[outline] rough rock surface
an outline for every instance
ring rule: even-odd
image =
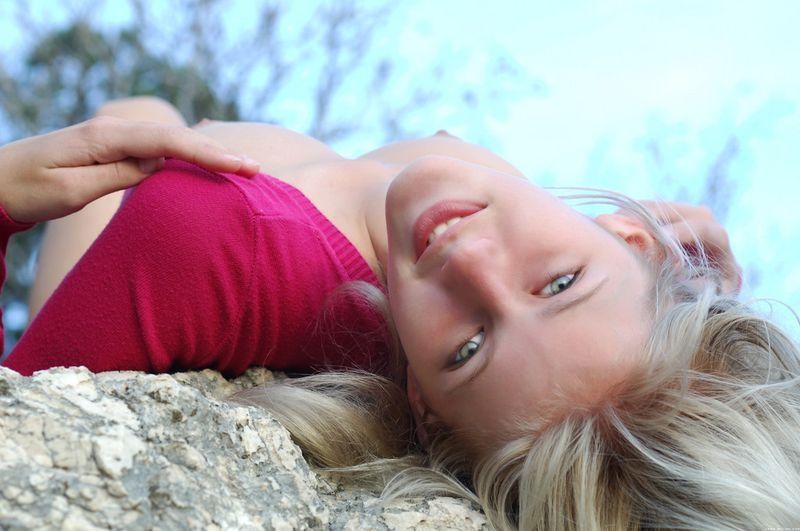
[[[213,371],[157,376],[134,372],[91,373],[82,368],[52,369],[26,378],[0,366],[0,529],[56,529],[73,530],[114,529],[477,529],[486,528],[484,516],[463,503],[448,497],[381,504],[373,495],[331,483],[313,473],[285,429],[266,412],[258,408],[234,406],[221,400],[237,390],[270,381],[272,373],[258,368],[231,382]]]

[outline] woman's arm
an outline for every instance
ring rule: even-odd
[[[107,117],[98,117],[83,123],[47,134],[17,141],[0,148],[0,204],[11,218],[20,223],[37,222],[59,218],[77,211],[92,201],[113,192],[134,186],[163,166],[165,157],[180,158],[211,170],[251,176],[258,172],[258,163],[231,154],[212,140],[190,129],[146,122],[138,122]]]
[[[13,233],[28,228],[32,223],[62,216],[79,210],[89,202],[108,193],[137,184],[163,165],[163,156],[187,159],[213,170],[251,176],[258,172],[257,164],[228,152],[212,140],[189,129],[142,122],[135,122],[104,117],[51,133],[18,141],[0,148],[0,254],[4,255],[8,237]],[[0,282],[5,281],[5,263],[0,270]]]
[[[24,374],[55,366],[87,366],[91,371],[128,370],[163,372],[192,368],[216,367],[225,371],[229,353],[242,353],[236,348],[247,285],[254,269],[256,244],[250,207],[231,178],[178,161],[169,161],[163,170],[133,189],[109,224],[50,297],[6,360],[6,366]]]
[[[39,254],[35,278],[30,291],[28,302],[29,322],[32,320],[61,281],[97,237],[117,210],[122,199],[123,191],[117,191],[96,199],[80,210],[65,217],[50,221],[46,226]],[[111,101],[100,107],[95,115],[150,122],[174,126],[186,126],[187,124],[177,109],[166,101],[154,97],[140,96]]]

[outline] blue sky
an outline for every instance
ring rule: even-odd
[[[489,52],[500,50],[546,87],[543,93],[513,101],[478,118],[470,109],[457,105],[422,118],[421,129],[432,133],[440,127],[497,150],[540,184],[554,186],[582,185],[612,188],[640,198],[675,195],[681,187],[692,197],[711,163],[733,133],[739,141],[739,151],[730,169],[736,188],[727,222],[734,249],[753,280],[744,295],[779,299],[800,310],[800,217],[796,204],[800,195],[800,70],[796,65],[800,50],[800,1],[722,1],[568,0],[557,2],[422,0],[399,4],[376,44],[395,50],[405,64],[416,65],[437,57],[446,57],[462,79],[491,88],[480,63]],[[234,27],[251,25],[254,0],[231,0],[228,16]],[[370,138],[356,138],[336,147],[351,155],[376,147]],[[666,162],[657,169],[645,148],[651,140],[657,140]],[[318,5],[318,1],[287,3],[300,18]],[[112,8],[101,16],[111,24],[125,14]],[[88,2],[75,1],[60,5],[69,9]],[[50,2],[31,3],[34,7],[53,9]],[[14,32],[6,32],[6,44],[13,42]],[[151,9],[163,6],[162,2],[149,2]]]
[[[678,185],[659,182],[644,148],[646,138],[658,138],[669,161],[665,170],[691,192],[732,132],[740,139],[740,152],[730,167],[736,189],[727,223],[735,252],[748,270],[759,272],[758,282],[745,296],[776,298],[800,310],[800,214],[796,205],[800,196],[800,69],[796,66],[800,51],[800,1],[580,1],[526,3],[496,0],[472,11],[456,0],[419,3],[396,24],[407,29],[410,43],[440,38],[454,48],[502,48],[527,70],[543,79],[546,95],[515,103],[504,120],[492,123],[491,134],[502,153],[536,181],[548,185],[584,185],[614,188],[640,198],[673,194]],[[461,130],[458,116],[451,123],[434,125]]]

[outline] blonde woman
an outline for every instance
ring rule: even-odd
[[[112,221],[48,300],[6,363],[23,373],[59,364],[84,364],[95,370],[128,369],[163,371],[210,367],[235,375],[251,365],[319,374],[252,391],[234,399],[266,405],[289,428],[312,462],[386,489],[387,496],[442,491],[473,499],[497,528],[574,529],[633,527],[745,528],[795,525],[800,514],[798,348],[772,324],[731,299],[740,279],[724,233],[708,212],[698,207],[641,205],[614,194],[587,194],[582,200],[611,203],[623,211],[590,219],[526,180],[511,165],[490,152],[446,135],[388,146],[349,161],[312,139],[267,125],[210,123],[198,130],[227,148],[249,154],[265,172],[248,179],[171,161],[127,195]],[[374,312],[386,298],[388,328]],[[14,219],[15,202],[0,195],[0,202]],[[49,212],[16,219],[30,221],[51,216]]]

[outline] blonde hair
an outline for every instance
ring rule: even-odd
[[[646,224],[664,249],[664,259],[656,266],[653,299],[655,324],[636,370],[606,401],[589,410],[568,411],[547,425],[520,426],[518,437],[475,459],[459,436],[443,426],[427,426],[433,437],[427,450],[418,447],[401,374],[394,380],[366,373],[323,373],[238,393],[232,400],[266,407],[287,427],[311,463],[383,492],[386,497],[445,494],[463,497],[479,505],[497,529],[704,528],[727,529],[796,526],[800,518],[800,352],[797,344],[768,319],[733,299],[719,294],[717,274],[702,254],[689,256],[662,231],[657,220],[641,205],[618,194],[603,192],[572,196],[585,202],[610,204],[623,208]]]

